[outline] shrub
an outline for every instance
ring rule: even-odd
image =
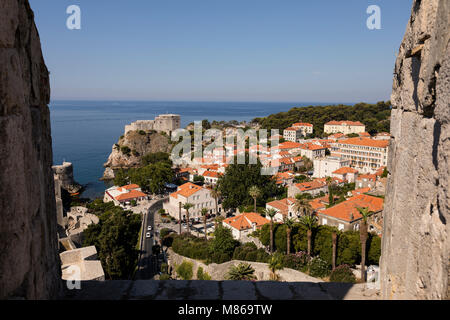
[[[355,283],[356,281],[355,275],[354,275],[352,271],[348,265],[341,265],[337,267],[331,272],[330,279],[331,282],[338,282]]]
[[[130,148],[126,146],[122,146],[120,149],[123,154],[128,155],[130,154],[131,150]]]
[[[137,132],[141,135],[145,135],[146,134],[145,131],[141,130],[140,130]]]
[[[287,268],[289,268],[303,272],[305,272],[308,268],[309,257],[306,252],[302,251],[298,252],[299,253],[285,255],[283,261],[283,265]]]
[[[162,263],[160,267],[162,273],[167,273],[168,271],[168,264],[166,263]]]
[[[176,271],[178,275],[179,276],[184,280],[191,280],[193,275],[193,262],[183,261],[180,265],[176,267]]]
[[[170,275],[166,273],[164,273],[160,275],[160,280],[170,280]]]
[[[317,256],[313,258],[312,258],[309,264],[309,274],[313,277],[325,277],[329,275],[330,273],[330,265],[324,260]]]
[[[211,280],[211,276],[208,273],[204,272],[202,267],[199,267],[197,271],[197,279],[200,280]]]
[[[162,239],[166,237],[166,236],[170,234],[171,230],[167,228],[164,228],[160,230],[160,238]]]

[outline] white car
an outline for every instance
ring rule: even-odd
[[[150,231],[152,230],[152,226],[148,226],[147,230]]]
[[[151,238],[151,233],[149,232],[146,233],[146,238]]]

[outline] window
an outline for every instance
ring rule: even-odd
[[[344,224],[339,223],[338,228],[340,231],[344,229]]]
[[[326,218],[322,218],[322,224],[325,225],[327,224],[327,219]]]

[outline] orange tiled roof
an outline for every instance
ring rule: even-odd
[[[140,188],[139,185],[135,184],[130,184],[128,185],[127,185],[120,187],[126,190],[130,190]]]
[[[361,132],[357,134],[361,137],[371,137],[371,135],[367,132]]]
[[[131,190],[130,192],[121,194],[115,197],[116,200],[121,201],[127,200],[134,199],[147,196],[143,192],[136,190]]]
[[[203,189],[202,187],[194,184],[190,182],[188,182],[178,187],[178,190],[175,192],[170,194],[171,197],[177,198],[178,195],[180,195],[186,198]]]
[[[353,173],[357,173],[359,172],[355,169],[348,167],[342,167],[338,169],[333,172],[335,174],[342,174]]]
[[[344,144],[355,145],[367,146],[372,147],[385,148],[388,146],[389,142],[388,140],[375,140],[370,138],[356,137],[355,138],[351,138],[342,140],[336,143]]]
[[[290,141],[286,141],[282,143],[279,143],[278,148],[281,149],[289,149],[298,148],[302,146],[300,143],[298,143]]]
[[[312,127],[313,125],[309,123],[304,123],[298,122],[300,123],[296,123],[292,124],[292,127],[301,127],[303,126]]]
[[[297,127],[298,128],[293,127],[289,127],[283,130],[286,131],[300,131],[301,129]]]
[[[378,212],[382,210],[384,201],[382,198],[375,197],[363,194],[361,194],[356,196],[352,197],[345,201],[325,210],[321,211],[322,214],[326,215],[350,222],[361,218],[362,217],[356,207],[368,207],[369,211]]]
[[[269,205],[277,209],[278,209],[281,214],[286,216],[288,214],[290,206],[295,203],[295,199],[291,197],[290,197],[279,200],[275,200],[267,203],[267,205]]]
[[[383,174],[385,167],[386,166],[383,166],[379,168],[375,173],[376,176],[381,176]]]
[[[327,125],[342,125],[359,126],[363,126],[365,125],[358,121],[355,121],[357,122],[344,120],[342,121],[330,121],[324,124]]]
[[[222,174],[217,173],[219,172],[213,171],[205,171],[203,174],[204,177],[208,177],[217,178]]]
[[[326,184],[326,183],[318,179],[316,179],[311,181],[295,184],[295,186],[301,191],[306,191],[321,188],[325,186]]]
[[[250,213],[243,213],[234,217],[227,218],[223,222],[238,230],[242,230],[251,229],[252,227],[252,223],[256,223],[256,228],[260,228],[271,221],[261,216],[260,214],[252,212],[248,212]]]
[[[366,179],[374,181],[376,180],[376,175],[374,174],[361,174],[363,175],[359,175],[356,179],[357,180],[361,180]]]
[[[311,206],[313,210],[325,209],[324,208],[326,207],[324,203],[319,199],[321,198],[316,198],[316,199],[309,201],[309,203]]]

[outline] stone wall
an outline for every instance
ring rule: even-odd
[[[392,96],[391,137],[388,167],[389,172],[384,213],[384,227],[382,240],[381,281],[383,299],[445,299],[447,294],[449,259],[450,190],[449,186],[450,166],[450,42],[450,0],[430,0],[426,1],[414,0],[412,14],[396,60]]]
[[[52,166],[52,167],[54,174],[55,179],[59,179],[61,183],[61,187],[70,193],[75,193],[81,190],[81,185],[76,182],[75,183],[73,172],[73,167],[72,163],[68,162],[63,162],[63,164],[61,165],[56,165]]]
[[[39,37],[34,21],[34,16],[27,0],[1,0],[0,6],[0,168],[0,256],[0,299],[15,297],[31,299],[42,299],[56,297],[61,291],[61,274],[58,250],[56,222],[55,193],[52,169],[52,151],[48,103],[50,98],[49,75],[42,56]]]
[[[211,276],[212,280],[225,280],[225,276],[232,265],[237,265],[242,262],[250,264],[255,270],[255,274],[258,280],[270,280],[270,271],[267,263],[233,260],[220,264],[213,263],[208,265],[194,259],[192,259],[176,254],[172,249],[168,249],[168,265],[173,269],[175,265],[180,265],[184,260],[193,263],[193,279],[198,279],[196,278],[198,268],[200,267]],[[323,280],[312,277],[304,273],[288,268],[283,269],[276,272],[280,277],[280,281],[290,281],[288,282],[298,281],[316,283],[323,282]]]

